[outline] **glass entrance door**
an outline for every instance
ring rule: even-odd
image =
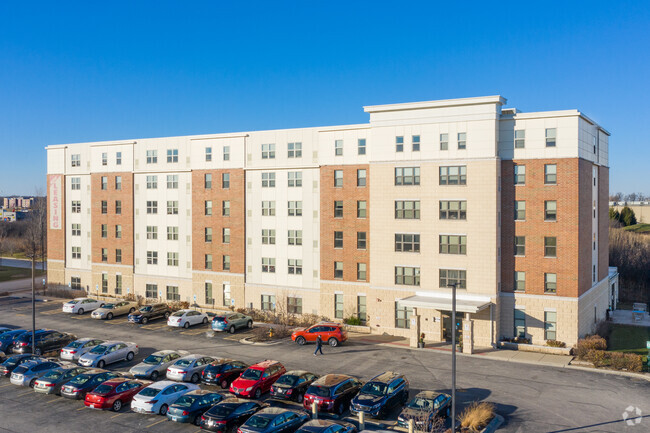
[[[443,340],[447,342],[451,342],[452,323],[451,318],[451,312],[447,311],[442,311],[443,335]],[[458,343],[462,338],[462,313],[456,312],[456,342]]]

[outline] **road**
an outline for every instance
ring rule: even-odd
[[[460,407],[475,400],[485,400],[495,404],[498,412],[506,418],[501,432],[641,432],[650,430],[650,382],[640,379],[571,369],[520,364],[470,357],[459,357],[457,382]],[[424,388],[450,392],[450,357],[447,353],[390,348],[351,342],[338,348],[324,347],[325,356],[313,357],[313,346],[298,347],[288,340],[274,346],[253,346],[237,342],[240,336],[218,335],[210,337],[211,332],[204,326],[187,330],[169,329],[164,322],[153,322],[145,326],[131,325],[119,317],[110,322],[93,320],[88,316],[69,316],[60,312],[60,303],[38,303],[37,326],[72,332],[79,336],[88,336],[135,341],[142,348],[139,355],[131,364],[121,363],[115,366],[120,370],[125,370],[155,350],[174,348],[193,352],[234,358],[250,363],[266,359],[278,359],[289,369],[306,369],[318,374],[337,372],[357,375],[365,379],[386,370],[403,372],[410,381],[412,394]],[[124,411],[119,414],[103,413],[82,409],[82,403],[68,401],[61,398],[37,395],[27,389],[15,387],[3,378],[0,384],[0,432],[42,432],[51,431],[86,432],[89,426],[106,431],[193,431],[190,426],[176,426],[160,417],[139,415]],[[0,326],[29,326],[31,322],[30,306],[26,299],[0,299]],[[640,424],[627,428],[622,415],[628,406],[637,407],[643,412]]]

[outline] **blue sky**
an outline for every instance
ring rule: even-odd
[[[650,193],[650,55],[650,10],[645,2],[359,2],[344,1],[224,2],[135,1],[89,2],[0,2],[0,195],[31,194],[45,185],[46,159],[44,148],[48,144],[368,122],[363,105],[503,94],[512,106],[528,111],[578,108],[610,131],[610,191]]]

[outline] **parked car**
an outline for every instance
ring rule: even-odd
[[[312,373],[300,370],[285,372],[271,387],[270,391],[272,397],[280,399],[287,399],[302,403],[305,393],[308,388],[318,377]]]
[[[235,398],[228,398],[217,404],[204,413],[201,419],[201,428],[211,432],[227,433],[236,432],[239,427],[255,413],[266,406],[262,403],[257,401],[253,401]]]
[[[67,364],[51,370],[37,380],[34,385],[34,389],[36,392],[48,394],[60,394],[61,388],[63,385],[78,375],[87,371],[89,369],[72,364]]]
[[[154,383],[146,380],[140,380],[123,377],[117,377],[106,381],[99,385],[92,391],[86,394],[84,404],[88,407],[96,409],[111,409],[116,412],[119,412],[125,404],[130,404],[132,397],[144,388]]]
[[[189,328],[191,326],[203,323],[203,324],[207,324],[209,320],[207,313],[202,313],[198,311],[189,309],[181,310],[175,312],[169,317],[167,322],[168,326],[177,327]]]
[[[42,359],[42,357],[37,355],[27,354],[17,354],[9,357],[4,361],[0,365],[0,374],[6,377],[10,377],[13,370],[21,364],[29,361]]]
[[[53,330],[43,330],[43,331],[35,333],[36,343],[34,347],[34,354],[40,355],[59,350],[78,338],[74,335]],[[32,353],[32,334],[30,331],[19,336],[14,344],[13,349],[14,353]]]
[[[279,361],[267,360],[248,367],[241,375],[241,376],[233,381],[230,387],[230,391],[238,397],[253,397],[258,400],[264,392],[269,391],[271,386],[280,376],[286,372],[285,368]]]
[[[82,338],[69,343],[68,345],[61,349],[60,356],[61,359],[72,361],[78,361],[81,356],[93,348],[105,342],[103,340],[92,338]]]
[[[358,393],[351,402],[350,410],[353,415],[363,411],[365,415],[377,418],[385,418],[393,407],[404,405],[408,401],[409,395],[409,382],[402,374],[391,372],[384,372],[365,383]]]
[[[286,409],[275,407],[269,407],[261,410],[253,415],[239,428],[238,432],[243,433],[293,433],[302,425],[309,420],[309,415],[303,411],[297,410]]]
[[[316,342],[318,336],[320,335],[323,342],[327,342],[330,346],[335,347],[344,342],[347,341],[348,335],[342,324],[338,323],[322,322],[309,327],[295,330],[292,334],[292,340],[298,344],[303,345],[309,342]]]
[[[11,330],[0,334],[0,351],[1,351],[8,355],[8,354],[12,353],[13,348],[12,347],[19,336],[29,331],[25,330]]]
[[[118,302],[105,304],[92,312],[91,317],[94,319],[102,319],[111,320],[113,317],[132,313],[136,310],[137,306],[137,302],[125,301],[120,301]]]
[[[166,350],[161,350],[150,355],[141,362],[130,369],[129,372],[138,378],[147,378],[155,381],[161,375],[165,375],[167,368],[176,360],[189,353],[188,351]]]
[[[249,366],[249,365],[240,361],[229,359],[217,359],[206,366],[202,373],[202,382],[209,385],[218,384],[224,389],[228,389],[233,381],[241,375]]]
[[[12,331],[12,329],[10,328],[4,327],[0,327],[0,335],[1,335],[6,332]]]
[[[91,369],[75,377],[61,387],[60,395],[66,398],[73,399],[84,399],[86,394],[91,391],[104,382],[113,378],[120,377],[119,373],[109,371],[101,369]]]
[[[93,348],[79,358],[78,364],[87,367],[95,367],[102,368],[106,365],[124,360],[131,361],[138,352],[138,345],[132,342],[111,341],[107,341]]]
[[[357,378],[347,375],[341,374],[327,374],[314,381],[308,389],[305,395],[303,402],[305,409],[311,410],[312,402],[316,402],[319,411],[326,412],[332,412],[341,415],[348,409],[350,402],[361,388],[362,384]]]
[[[184,394],[199,389],[198,385],[183,383],[179,383],[171,381],[155,382],[143,389],[133,397],[131,404],[131,408],[134,412],[141,413],[155,413],[165,416],[167,413],[168,407]]]
[[[13,370],[10,377],[10,382],[15,385],[33,387],[37,379],[46,374],[53,369],[60,367],[61,363],[43,359],[38,360],[31,360],[20,365]]]
[[[214,357],[196,354],[191,354],[183,357],[177,360],[167,368],[166,377],[171,380],[184,381],[195,383],[199,383],[203,371],[210,362],[214,361]]]
[[[160,318],[167,320],[172,313],[171,308],[167,304],[163,303],[157,303],[159,304],[143,305],[139,310],[128,315],[128,321],[134,323],[140,323],[144,324],[148,323],[148,321]]]
[[[233,312],[234,313],[229,313],[217,315],[212,319],[212,329],[215,331],[227,331],[232,334],[238,329],[247,328],[251,329],[253,326],[253,321],[252,317],[244,314]]]
[[[65,313],[70,313],[82,315],[86,312],[92,311],[103,306],[105,304],[101,301],[97,300],[91,298],[82,297],[76,298],[63,304],[62,311]]]
[[[451,397],[449,394],[434,392],[436,391],[421,391],[408,402],[398,417],[398,425],[404,427],[408,427],[408,421],[413,418],[416,428],[430,431],[435,422],[435,418],[445,417],[449,417],[450,413]]]
[[[182,423],[192,423],[200,427],[202,414],[225,398],[222,394],[212,391],[198,389],[187,393],[182,396],[169,406],[167,413],[167,417],[172,421]]]
[[[296,433],[355,433],[359,430],[354,425],[346,422],[330,420],[316,419],[303,424]]]

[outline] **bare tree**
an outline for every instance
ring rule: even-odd
[[[6,225],[6,223],[2,222],[0,222],[0,255],[1,257],[3,252],[7,247],[7,241],[8,235]]]

